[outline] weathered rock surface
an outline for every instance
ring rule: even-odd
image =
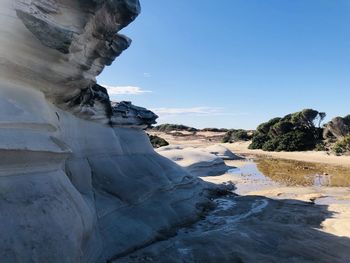
[[[326,125],[324,129],[324,132],[323,137],[325,138],[329,138],[342,139],[346,136],[350,135],[350,116],[347,116],[343,118],[341,117],[337,117],[333,119],[328,123]]]
[[[139,263],[144,262],[177,263],[199,262],[212,263],[231,263],[254,262],[269,263],[274,262],[297,263],[330,262],[343,263],[348,261],[350,244],[348,237],[338,237],[324,232],[320,230],[323,221],[332,217],[332,213],[328,211],[327,206],[323,205],[316,206],[312,203],[293,200],[275,200],[258,196],[233,197],[227,196],[215,200],[217,207],[198,223],[180,230],[170,239],[158,242],[115,261],[119,263]]]
[[[129,126],[131,127],[136,126],[140,127],[141,125],[144,129],[151,126],[151,125],[156,123],[158,116],[151,111],[144,108],[133,105],[131,102],[121,101],[123,102],[112,102],[112,116],[111,121],[113,125]]]
[[[182,167],[191,174],[198,177],[203,176],[209,176],[220,175],[226,172],[230,169],[225,163],[223,159],[213,154],[209,153],[202,149],[192,148],[193,147],[187,148],[179,149],[179,146],[166,146],[161,148],[157,149],[157,152],[163,156],[175,162]]]
[[[56,104],[60,107],[80,115],[82,117],[102,120],[104,116],[100,114],[99,108],[104,107],[105,103],[100,101],[100,97],[91,95],[102,88],[96,85],[95,77],[130,45],[131,40],[117,32],[133,21],[140,12],[140,5],[138,0],[103,0],[99,1],[91,0],[82,1],[54,0],[47,1],[39,0],[5,0],[2,5],[7,15],[2,16],[9,21],[5,23],[4,31],[9,34],[2,37],[9,37],[2,50],[21,49],[18,54],[8,53],[1,58],[8,64],[8,73],[17,72],[23,79],[28,81],[29,76],[36,76],[31,80],[36,80],[39,89]],[[79,97],[84,99],[79,111],[76,101]],[[17,33],[15,38],[11,35],[11,31]],[[25,41],[16,42],[25,37]],[[19,57],[24,51],[25,57]],[[15,20],[16,24],[8,23]],[[89,104],[89,110],[85,106]],[[7,19],[8,15],[12,18]]]
[[[140,10],[139,0],[48,0],[2,0],[0,4],[0,122],[0,254],[1,262],[73,262],[104,262],[128,253],[157,240],[176,227],[196,220],[210,202],[206,189],[208,185],[197,179],[169,160],[157,154],[153,149],[143,128],[154,122],[156,115],[144,109],[124,102],[112,107],[106,90],[96,83],[95,76],[130,44],[130,40],[117,33],[137,16]]]
[[[143,129],[157,117],[145,109],[122,103],[113,108],[105,89],[96,83],[96,76],[130,45],[130,39],[117,33],[135,18],[141,9],[138,0],[1,0],[0,5],[0,182],[0,261],[6,263],[56,263],[144,262],[150,259],[157,262],[224,262],[282,262],[291,259],[295,262],[311,261],[324,262],[343,262],[349,258],[347,241],[315,230],[326,215],[325,211],[311,205],[284,206],[279,202],[254,197],[244,198],[229,197],[216,200],[218,208],[204,220],[195,224],[194,231],[187,227],[179,232],[183,234],[171,238],[180,226],[187,226],[199,220],[207,209],[213,207],[212,199],[218,191],[154,151]],[[210,155],[215,165],[218,156]],[[310,253],[304,252],[308,244]],[[293,211],[293,216],[286,211]]]
[[[221,145],[213,145],[203,149],[203,150],[211,154],[213,154],[224,160],[234,160],[245,159],[235,154],[231,151],[225,147]]]

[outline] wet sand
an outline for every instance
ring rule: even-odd
[[[252,150],[248,149],[250,142],[236,142],[238,143],[226,144],[222,144],[228,148],[232,151],[238,154],[257,156],[266,156],[283,159],[311,162],[338,165],[344,166],[350,168],[350,156],[338,156],[331,154],[327,154],[327,152],[308,151],[302,152],[268,152],[261,150]]]
[[[201,179],[217,184],[231,184],[235,186],[235,193],[244,196],[261,196],[277,200],[292,200],[306,202],[316,205],[323,205],[327,206],[327,210],[332,213],[332,217],[324,220],[321,225],[321,230],[337,236],[350,237],[350,170],[340,166],[298,162],[272,159],[263,159],[255,162],[251,160],[245,161],[228,161],[229,165],[238,167],[223,175],[214,177],[204,177]],[[334,183],[326,180],[320,183],[318,181],[320,171],[327,168],[331,170],[328,171],[333,171],[335,179]],[[331,173],[323,176],[332,176]],[[263,161],[263,165],[258,164]],[[271,160],[273,164],[269,163]]]
[[[204,180],[219,185],[229,185],[234,187],[234,194],[223,191],[222,195],[212,200],[217,204],[214,210],[209,209],[209,213],[200,220],[192,225],[186,226],[171,234],[171,238],[162,238],[161,241],[139,250],[127,257],[119,259],[118,263],[158,262],[162,263],[197,262],[220,262],[224,263],[243,262],[257,262],[268,263],[273,262],[298,263],[329,262],[340,263],[347,262],[350,257],[350,190],[348,178],[348,166],[339,166],[338,162],[333,163],[323,160],[304,162],[271,158],[270,156],[247,152],[245,146],[238,153],[255,159],[225,161],[228,166],[235,167],[227,173],[223,175],[201,178]],[[188,137],[179,139],[170,137],[171,144],[203,148],[214,143],[205,139],[197,140]],[[257,159],[260,155],[264,158]]]

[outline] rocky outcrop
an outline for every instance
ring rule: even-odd
[[[223,174],[227,172],[230,168],[225,164],[224,160],[216,155],[206,152],[205,149],[195,148],[190,147],[184,148],[177,146],[166,146],[161,148],[157,149],[157,152],[163,156],[173,161],[184,168],[186,171],[195,176],[201,177],[202,176],[214,176]]]
[[[0,4],[1,13],[0,56],[0,200],[0,254],[1,262],[93,262],[104,262],[120,257],[170,234],[176,227],[196,220],[211,202],[207,190],[208,186],[169,160],[157,154],[153,149],[146,134],[142,129],[155,121],[156,116],[149,111],[124,102],[111,106],[106,90],[97,84],[95,77],[130,44],[130,40],[117,32],[133,20],[140,11],[139,0],[2,0]]]
[[[0,168],[0,261],[6,263],[63,263],[146,262],[149,251],[155,249],[155,262],[179,262],[238,262],[264,259],[268,262],[274,261],[275,257],[267,255],[278,248],[280,236],[298,239],[297,233],[306,233],[304,237],[318,241],[324,235],[314,229],[292,228],[290,224],[312,221],[315,213],[319,218],[320,211],[316,209],[312,214],[301,211],[294,221],[275,212],[282,207],[278,202],[266,213],[266,206],[275,202],[250,199],[246,202],[231,196],[225,197],[230,206],[222,206],[217,201],[213,216],[208,215],[209,221],[204,221],[204,227],[194,234],[174,236],[179,226],[186,226],[185,231],[189,230],[188,226],[202,218],[210,208],[215,206],[212,200],[218,193],[230,194],[224,189],[215,189],[173,162],[155,152],[143,128],[154,122],[156,116],[145,109],[126,103],[111,105],[106,90],[96,83],[96,76],[120,54],[130,43],[130,39],[117,33],[135,18],[141,9],[138,0],[1,0],[0,5]],[[348,246],[336,240],[323,238],[323,246],[313,246],[312,252],[304,257],[313,262],[318,252],[325,262],[343,262],[350,257],[343,251],[349,251]],[[289,247],[289,243],[282,243],[283,249],[278,250],[279,260],[294,257],[297,262],[302,262]],[[236,224],[245,219],[250,218],[253,213],[251,224]],[[285,224],[282,233],[272,223]],[[303,251],[306,243],[298,242],[299,250]],[[299,208],[291,207],[294,215]],[[264,218],[263,228],[258,228]],[[255,231],[250,231],[251,225],[255,227]],[[265,228],[264,233],[258,231]]]
[[[350,116],[347,116],[343,118],[341,117],[337,117],[333,119],[328,123],[325,126],[323,136],[325,139],[330,138],[339,139],[337,140],[342,139],[347,136],[350,135]]]
[[[121,101],[123,102],[112,102],[112,113],[111,124],[118,126],[127,126],[131,127],[135,126],[144,128],[145,129],[156,123],[158,116],[151,111],[141,107],[136,106],[131,104],[131,102]]]
[[[235,154],[231,151],[225,147],[221,145],[211,145],[213,146],[209,146],[203,150],[211,154],[213,154],[224,160],[236,160],[245,159]]]
[[[325,205],[316,206],[312,203],[293,200],[275,200],[258,196],[238,196],[236,197],[224,197],[216,200],[217,206],[215,210],[198,223],[177,232],[172,238],[158,242],[115,261],[113,263],[137,263],[146,262],[169,263],[209,262],[232,263],[252,262],[267,263],[275,262],[290,263],[307,263],[320,262],[324,263],[333,262],[340,263],[347,262],[350,255],[349,248],[349,239],[343,236],[339,237],[332,235],[320,230],[320,225],[335,215],[328,211]],[[347,206],[341,210],[347,212]],[[344,225],[348,218],[344,217]]]
[[[99,98],[91,95],[102,88],[96,85],[95,77],[130,45],[131,40],[125,36],[117,33],[135,19],[140,11],[140,5],[138,0],[130,0],[116,1],[110,0],[62,1],[52,0],[48,1],[38,0],[13,0],[11,4],[11,12],[15,11],[18,18],[37,41],[33,47],[34,51],[44,50],[40,56],[35,56],[37,66],[33,66],[34,61],[28,61],[26,68],[26,75],[35,75],[41,83],[46,82],[42,89],[46,95],[51,97],[58,106],[71,111],[83,117],[102,120],[102,115],[98,115],[100,104]],[[86,98],[90,99],[83,104],[79,111],[77,108],[76,98]],[[15,59],[8,58],[8,63],[13,64]],[[59,85],[61,88],[54,88],[53,85]],[[92,109],[94,104],[97,110]],[[84,106],[89,105],[88,109]]]

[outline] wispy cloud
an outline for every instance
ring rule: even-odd
[[[144,72],[146,73],[143,73],[143,76],[146,78],[151,78],[152,76],[152,74],[148,72]]]
[[[134,86],[115,86],[103,85],[108,91],[109,95],[113,96],[114,95],[140,95],[146,93],[151,93],[152,91],[147,90],[143,90],[142,88]]]
[[[223,108],[213,107],[192,107],[190,108],[155,108],[151,110],[155,112],[155,113],[161,116],[178,115],[219,115],[223,114]]]
[[[162,118],[171,118],[177,116],[229,116],[233,117],[238,116],[245,116],[250,114],[246,112],[232,112],[228,111],[221,107],[214,107],[202,106],[200,107],[178,108],[156,108],[150,109]]]

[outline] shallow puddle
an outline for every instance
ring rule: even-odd
[[[229,171],[230,174],[237,175],[254,180],[271,181],[288,186],[320,186],[343,187],[350,187],[350,169],[345,167],[324,164],[312,163],[289,160],[262,158],[252,161],[247,161],[247,163],[240,167]]]

